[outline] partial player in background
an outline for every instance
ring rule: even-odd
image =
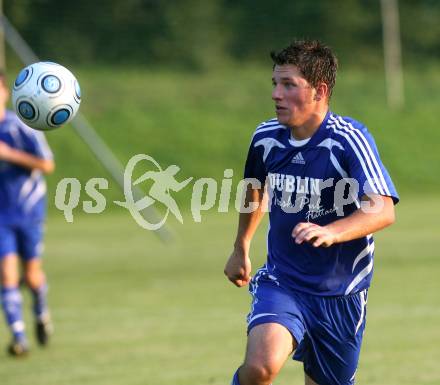
[[[6,321],[12,333],[12,341],[8,348],[10,355],[20,356],[29,352],[22,312],[22,296],[19,289],[20,277],[20,260],[23,264],[24,278],[32,293],[36,336],[39,344],[46,346],[52,327],[47,301],[47,285],[41,259],[43,236],[43,229],[46,212],[46,186],[42,174],[52,173],[55,167],[52,154],[43,134],[24,125],[13,112],[6,109],[9,92],[4,74],[0,72],[0,253],[1,301]]]

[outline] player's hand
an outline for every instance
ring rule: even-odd
[[[235,248],[228,260],[225,267],[224,273],[231,282],[238,287],[244,286],[248,284],[251,278],[251,264],[250,259],[248,255],[248,251],[240,248]]]
[[[308,242],[315,247],[329,247],[338,241],[337,240],[336,234],[331,231],[331,230],[324,226],[320,226],[316,224],[308,222],[301,222],[296,225],[292,232],[292,237],[295,239],[295,243],[300,244],[304,242]]]
[[[11,147],[7,144],[4,142],[0,140],[0,160],[9,160],[11,152]]]

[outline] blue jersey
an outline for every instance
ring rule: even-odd
[[[317,295],[331,296],[344,295],[361,291],[369,287],[372,276],[373,266],[374,243],[372,235],[327,247],[314,247],[307,243],[297,245],[291,235],[293,228],[300,222],[311,222],[323,226],[349,215],[359,208],[360,200],[365,194],[375,194],[392,197],[396,204],[399,198],[388,173],[381,161],[373,139],[365,126],[355,120],[328,112],[324,120],[312,137],[307,140],[299,141],[292,138],[290,129],[280,124],[276,119],[272,119],[258,126],[252,139],[245,168],[245,178],[256,178],[268,187],[270,216],[267,245],[268,258],[266,266],[269,272],[293,289]],[[338,189],[341,196],[353,195],[350,204],[341,205],[336,193]],[[357,182],[357,190],[347,190],[346,182],[348,178]]]
[[[45,215],[45,201],[46,185],[41,172],[38,170],[32,170],[7,162],[0,160],[0,224],[20,224],[27,221],[41,221]],[[11,111],[7,111],[5,117],[0,123],[0,141],[4,142],[14,149],[23,151],[40,158],[47,159],[51,159],[53,155],[46,141],[43,133],[30,128],[20,121],[16,115]]]

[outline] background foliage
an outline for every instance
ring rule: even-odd
[[[243,59],[266,63],[269,51],[283,46],[293,37],[322,38],[336,50],[344,63],[371,65],[380,65],[382,53],[380,1],[364,0],[301,0],[289,1],[243,0],[239,1],[227,0],[99,0],[95,1],[81,0],[4,0],[4,12],[19,29],[25,38],[41,56],[73,63],[121,63],[176,66],[182,68],[203,68],[219,61]],[[400,0],[402,42],[406,60],[413,62],[422,59],[438,59],[440,55],[440,2],[433,0]]]

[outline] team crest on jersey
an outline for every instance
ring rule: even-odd
[[[304,164],[306,163],[301,152],[298,152],[292,159],[291,163],[306,165]]]

